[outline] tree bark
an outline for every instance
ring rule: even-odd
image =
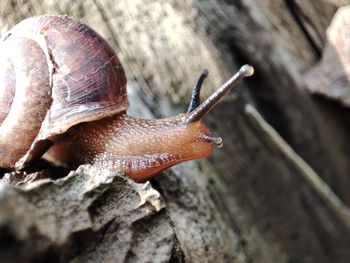
[[[304,1],[198,1],[194,0],[178,1],[141,0],[125,1],[31,1],[0,2],[1,35],[24,17],[41,14],[68,14],[88,24],[108,40],[115,49],[127,73],[131,115],[149,118],[174,115],[184,111],[189,100],[192,87],[204,66],[210,73],[204,88],[203,97],[222,84],[241,64],[250,63],[255,67],[255,76],[239,84],[238,93],[232,94],[212,112],[206,121],[211,130],[224,138],[224,148],[216,151],[210,158],[178,165],[156,176],[150,183],[138,184],[120,174],[113,174],[99,170],[92,166],[84,166],[59,179],[41,179],[14,187],[6,183],[7,173],[0,184],[0,261],[9,262],[33,261],[116,262],[347,262],[350,255],[350,217],[347,206],[350,202],[350,167],[348,163],[350,144],[348,138],[349,110],[335,102],[308,93],[303,75],[320,59],[326,40],[326,29],[339,5],[337,1],[320,0],[309,4]]]

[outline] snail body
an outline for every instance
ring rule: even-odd
[[[24,167],[44,156],[51,161],[73,167],[86,163],[92,164],[115,171],[123,172],[137,181],[144,181],[162,170],[184,161],[205,157],[212,152],[213,144],[221,144],[221,138],[212,136],[201,120],[226,92],[241,78],[252,74],[252,67],[245,66],[216,92],[200,105],[191,106],[189,112],[174,117],[155,120],[136,119],[125,114],[129,104],[126,91],[126,79],[123,67],[114,51],[104,39],[88,26],[66,16],[39,16],[23,20],[2,37],[0,45],[0,58],[2,62],[0,68],[0,168]],[[195,100],[198,100],[200,84],[196,89]]]

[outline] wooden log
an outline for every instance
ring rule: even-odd
[[[191,89],[203,66],[210,71],[203,98],[216,88],[243,63],[252,63],[256,69],[255,77],[239,86],[239,96],[231,95],[207,119],[208,126],[224,139],[224,149],[216,150],[211,158],[177,166],[159,175],[149,184],[137,184],[121,176],[98,171],[93,167],[82,167],[76,172],[57,180],[41,180],[16,187],[0,183],[0,240],[0,261],[33,260],[121,262],[346,262],[350,255],[347,209],[342,202],[349,203],[350,197],[346,195],[349,183],[347,176],[349,169],[345,164],[348,155],[341,152],[341,146],[331,142],[335,135],[347,143],[344,122],[333,120],[333,134],[329,135],[323,106],[313,100],[305,88],[303,72],[311,67],[320,57],[314,49],[321,50],[324,43],[324,31],[335,11],[335,6],[326,1],[315,4],[292,4],[288,1],[244,1],[232,3],[225,1],[191,1],[171,2],[143,0],[127,1],[30,1],[0,2],[0,26],[2,34],[23,17],[43,13],[71,15],[89,24],[107,39],[116,50],[127,72],[129,96],[131,103],[130,114],[142,117],[170,116],[185,111]],[[304,14],[313,14],[311,30]],[[272,127],[246,103],[254,105]],[[320,8],[325,12],[323,17],[315,15]],[[145,198],[156,201],[156,205],[150,201],[140,206]],[[329,113],[330,119],[337,114],[338,109]],[[282,137],[276,136],[273,127]]]

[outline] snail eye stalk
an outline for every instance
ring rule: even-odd
[[[203,83],[205,79],[208,75],[208,70],[206,69],[204,69],[201,74],[197,81],[197,82],[192,91],[191,100],[187,112],[190,113],[197,108],[200,104],[200,93],[202,86]]]
[[[195,122],[200,120],[202,119],[210,112],[226,93],[232,89],[242,78],[251,76],[254,72],[254,68],[250,65],[243,65],[238,72],[234,75],[225,83],[210,96],[208,98],[192,111],[189,114],[184,120],[184,122],[189,123]]]

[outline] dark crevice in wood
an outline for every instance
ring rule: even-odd
[[[7,170],[9,169],[0,168],[0,179],[2,179],[5,174],[11,171]]]
[[[310,45],[315,54],[319,58],[321,57],[322,53],[305,26],[302,21],[303,19],[309,21],[311,26],[312,22],[307,20],[309,20],[307,16],[303,16],[303,18],[302,20],[301,17],[302,13],[299,7],[295,2],[294,0],[285,0],[286,6],[290,12],[290,13],[295,20],[296,22],[299,26],[302,32],[304,33],[305,37]]]
[[[333,213],[326,214],[322,211],[327,209],[325,203],[318,196],[314,194],[313,190],[306,187],[302,187],[301,190],[301,203],[303,206],[304,210],[308,215],[307,219],[310,227],[313,231],[317,237],[316,239],[321,241],[320,243],[321,249],[324,253],[325,257],[324,262],[331,262],[333,258],[339,257],[344,259],[347,256],[340,256],[342,252],[345,255],[349,253],[348,249],[350,244],[349,233],[345,226],[335,217]],[[336,255],[333,248],[334,244],[338,244],[337,251],[340,255]],[[332,228],[331,225],[337,225],[337,229]],[[326,224],[329,227],[325,227]]]
[[[239,25],[236,26],[230,26],[214,38],[214,42],[216,46],[226,46],[227,52],[226,56],[230,55],[237,65],[248,63],[254,65],[255,71],[254,75],[250,78],[244,80],[252,98],[259,111],[266,119],[281,135],[287,142],[297,148],[299,142],[296,142],[296,137],[300,138],[300,134],[295,135],[301,131],[296,130],[294,122],[298,119],[294,115],[306,110],[303,106],[299,108],[300,103],[297,98],[302,96],[302,94],[298,94],[297,85],[286,68],[275,63],[269,54],[269,49],[273,48],[272,44],[261,39],[261,50],[267,50],[263,55],[265,63],[261,64],[261,54],[257,56],[247,49],[244,43],[246,36],[244,33],[240,32]],[[250,42],[263,31],[256,23],[249,23],[249,29],[253,32],[257,32],[256,36],[251,36]],[[313,122],[307,122],[307,118],[298,120],[314,126]],[[245,9],[240,10],[242,16],[249,16]],[[270,68],[265,68],[267,63]],[[289,87],[285,86],[288,81]],[[276,77],[272,77],[275,73]],[[244,36],[240,37],[241,33]]]
[[[69,239],[69,242],[60,248],[59,254],[61,255],[63,261],[66,262],[73,259],[78,256],[85,253],[88,253],[94,250],[97,245],[101,241],[103,237],[103,232],[102,234],[99,232],[95,232],[91,229],[87,229],[85,230],[79,231],[72,234]],[[100,230],[103,231],[103,228]]]
[[[253,64],[255,68],[255,74],[251,78],[244,80],[247,84],[251,96],[258,110],[271,125],[276,129],[283,139],[291,145],[327,182],[331,184],[333,189],[336,179],[332,175],[335,171],[334,163],[329,161],[327,150],[322,144],[312,144],[305,148],[305,143],[309,142],[310,138],[310,132],[312,132],[314,141],[321,141],[321,135],[314,117],[315,112],[307,93],[300,92],[298,85],[291,74],[288,72],[288,68],[276,64],[266,51],[264,58],[265,63],[269,64],[269,68],[263,66],[259,61],[255,61],[255,56],[249,53],[238,43],[234,41],[229,41],[225,40],[229,45],[230,54],[234,54],[234,61],[245,61]]]
[[[185,255],[181,247],[181,245],[177,237],[174,237],[174,245],[173,247],[171,256],[169,262],[174,263],[182,263],[186,262]]]
[[[326,124],[322,131],[325,135],[326,141],[331,147],[327,148],[332,161],[336,163],[336,168],[338,172],[337,180],[331,185],[333,189],[346,204],[350,206],[350,194],[348,190],[350,186],[350,180],[349,176],[350,166],[347,158],[350,154],[350,143],[347,136],[350,134],[350,109],[345,107],[338,101],[326,98],[322,95],[313,94],[312,100],[318,108],[322,117],[322,121]]]
[[[238,63],[249,63],[253,64],[255,68],[255,72],[252,78],[243,80],[247,83],[247,87],[256,104],[256,106],[266,119],[279,133],[288,143],[293,143],[291,131],[289,123],[290,123],[290,117],[285,114],[285,104],[281,103],[281,97],[275,87],[277,83],[272,83],[273,79],[265,77],[267,76],[266,70],[260,66],[260,64],[251,61],[250,56],[245,54],[245,52],[238,47],[233,45],[229,45],[230,54],[234,54],[234,61],[238,61]],[[281,68],[278,70],[282,70]]]

